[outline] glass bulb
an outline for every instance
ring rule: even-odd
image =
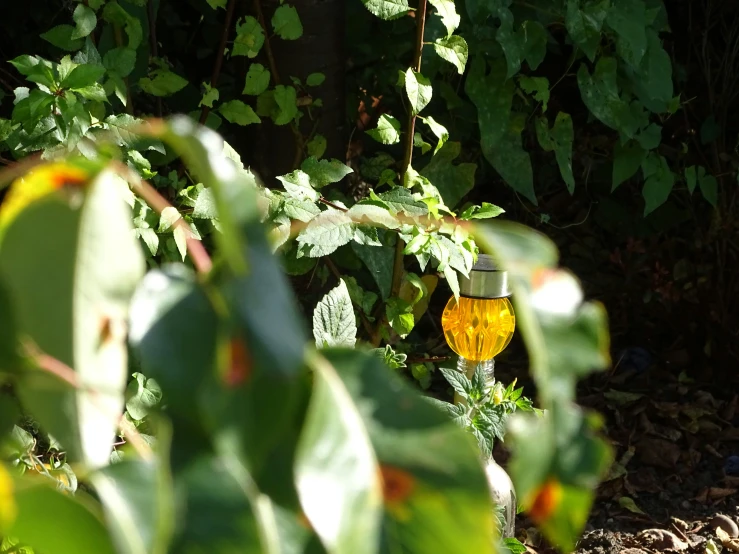
[[[482,361],[492,359],[508,346],[515,328],[515,317],[512,305],[508,297],[487,299],[462,297],[458,300],[452,297],[446,306],[442,316],[442,326],[446,340],[452,350],[461,357],[471,361]]]

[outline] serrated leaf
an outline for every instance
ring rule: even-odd
[[[407,0],[362,0],[362,2],[369,11],[376,16],[386,20],[395,19],[407,13],[410,9]]]
[[[301,165],[301,169],[309,176],[311,185],[315,188],[319,189],[327,185],[341,181],[347,175],[353,172],[352,168],[336,159],[326,160],[319,160],[314,157],[308,157]]]
[[[434,43],[434,49],[438,56],[455,66],[459,74],[463,74],[466,66],[469,54],[469,48],[465,39],[457,35],[439,38]]]
[[[233,56],[243,55],[252,58],[256,57],[264,44],[265,38],[263,30],[258,20],[251,16],[245,16],[243,23],[239,22],[236,27],[237,33],[234,43],[232,53]]]
[[[218,111],[229,122],[244,126],[256,123],[261,123],[261,120],[254,111],[252,107],[239,100],[231,100],[219,106]]]
[[[275,34],[285,40],[295,40],[299,38],[303,35],[303,27],[297,11],[294,7],[287,4],[284,4],[277,7],[271,21]]]
[[[379,118],[376,128],[366,131],[367,134],[377,141],[383,144],[389,145],[398,143],[400,140],[400,122],[392,116],[383,113]]]
[[[472,383],[462,372],[456,369],[439,367],[439,370],[445,378],[446,380],[459,395],[465,400],[469,398],[469,395],[472,389]]]
[[[415,199],[409,190],[402,187],[396,187],[388,191],[377,196],[388,205],[396,213],[403,212],[410,216],[422,216],[428,214],[428,207],[422,202]]]
[[[353,239],[355,225],[351,218],[345,213],[337,210],[328,210],[316,216],[298,236],[297,240],[301,247],[301,251],[309,257],[317,257],[326,256]]]
[[[71,39],[79,39],[88,36],[95,28],[97,24],[97,18],[94,11],[84,4],[78,4],[73,13],[73,19],[75,22],[76,27],[74,31],[71,35]]]
[[[311,221],[316,216],[322,212],[314,202],[307,200],[303,200],[296,198],[286,198],[284,205],[284,213],[292,219],[296,219],[300,221],[307,222]]]
[[[278,108],[273,118],[274,123],[278,125],[287,125],[298,115],[297,102],[297,96],[296,89],[291,86],[277,85],[274,91],[274,99]]]
[[[367,223],[382,226],[389,229],[399,229],[400,223],[395,216],[386,209],[382,207],[370,204],[356,204],[351,207],[347,213],[352,219],[358,223]]]
[[[258,96],[268,88],[271,77],[270,71],[261,64],[257,63],[252,63],[247,72],[243,94]]]
[[[343,346],[348,347],[354,347],[356,342],[356,335],[357,331],[354,312],[350,296],[346,284],[342,278],[338,286],[325,295],[315,308],[313,314],[313,334],[318,348]]]
[[[291,196],[300,199],[307,199],[315,202],[320,198],[320,194],[311,186],[310,176],[301,170],[296,170],[291,173],[284,176],[278,176],[277,179],[282,182],[285,189]]]
[[[460,23],[460,17],[456,12],[454,0],[429,0],[430,4],[435,7],[441,20],[447,31],[447,34],[450,35],[457,29]]]
[[[181,90],[188,84],[187,80],[173,72],[165,69],[157,69],[152,71],[148,77],[141,78],[138,83],[141,88],[146,92],[155,96],[163,97],[172,95]]]

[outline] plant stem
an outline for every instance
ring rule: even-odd
[[[219,80],[226,48],[236,6],[237,0],[229,0],[227,7],[225,19],[220,41],[219,48],[211,77],[210,84],[211,88],[216,88]],[[211,109],[203,104],[199,121],[201,124],[205,124]]]
[[[416,72],[420,72],[424,42],[425,23],[427,7],[427,0],[418,0],[418,7],[414,14],[416,19],[416,33],[414,58],[411,69]],[[405,244],[401,237],[397,236],[394,259],[391,287],[391,296],[397,297],[401,287],[404,269],[403,265]],[[403,177],[411,165],[413,153],[416,116],[411,107],[408,114],[404,147],[404,158],[402,168]],[[375,346],[379,345],[381,338],[380,328],[387,323],[385,315],[378,317],[378,324],[372,336],[372,342]]]
[[[258,20],[265,36],[264,46],[272,78],[276,86],[281,84],[281,80],[271,45],[269,29],[267,28],[261,4],[261,0],[254,0],[253,4],[256,12]],[[290,126],[295,142],[295,155],[292,166],[293,168],[297,168],[300,164],[303,153],[304,142],[303,137],[294,121],[289,124]]]

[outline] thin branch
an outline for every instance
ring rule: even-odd
[[[348,210],[349,209],[340,206],[331,202],[323,197],[320,197],[318,201],[332,208],[343,212],[347,212]]]
[[[117,164],[118,170],[126,175],[132,188],[139,196],[145,200],[150,207],[160,214],[167,208],[174,208],[151,184],[144,180],[134,171],[123,164]],[[185,230],[187,234],[187,249],[190,256],[197,271],[201,274],[208,274],[212,268],[212,261],[201,241],[193,238],[192,231],[184,218],[180,217],[174,222],[174,226],[182,226]]]
[[[227,7],[225,19],[220,41],[219,48],[211,77],[210,86],[216,88],[219,80],[226,48],[228,43],[228,39],[231,28],[237,0],[229,0]],[[208,106],[203,105],[199,121],[203,125],[207,120],[210,110]]]

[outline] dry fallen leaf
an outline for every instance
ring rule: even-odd
[[[646,547],[661,551],[683,551],[689,548],[689,544],[680,539],[672,532],[660,529],[647,529],[637,534],[636,538],[645,543]]]
[[[717,538],[718,537],[724,547],[733,552],[739,552],[739,539],[732,539],[729,534],[720,527],[716,529]]]

